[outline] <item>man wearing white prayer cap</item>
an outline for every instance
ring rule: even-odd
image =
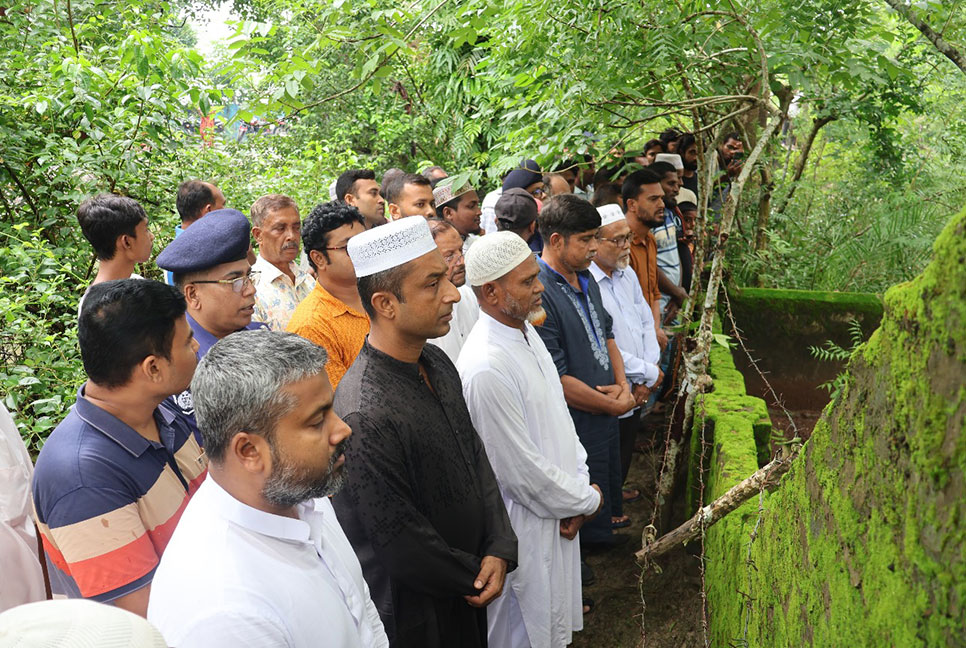
[[[475,427],[481,436],[498,481],[511,523],[519,539],[520,567],[507,577],[504,593],[488,608],[488,637],[490,646],[505,648],[549,648],[570,645],[573,632],[583,629],[579,540],[577,534],[584,521],[596,515],[603,500],[599,487],[590,483],[585,450],[578,439],[553,359],[531,322],[542,318],[540,268],[527,243],[513,232],[503,231],[484,236],[467,254],[467,280],[480,300],[480,318],[465,342],[458,363],[465,398]]]
[[[84,599],[56,599],[20,605],[0,614],[0,646],[10,648],[165,648],[167,644],[159,631],[142,617],[116,606]]]
[[[446,335],[459,293],[448,277],[448,268],[423,217],[414,215],[359,234],[349,240],[347,251],[355,269],[360,297],[371,321],[371,334],[336,390],[334,410],[353,429],[345,450],[347,470],[343,490],[332,499],[338,518],[356,552],[393,648],[474,648],[486,646],[486,606],[502,593],[505,574],[517,565],[517,544],[490,463],[467,410],[458,373],[445,352],[425,340]]]
[[[603,305],[613,321],[614,336],[624,364],[625,375],[637,404],[634,409],[619,417],[620,439],[621,483],[626,482],[637,433],[641,426],[641,408],[660,385],[663,376],[659,368],[660,354],[651,307],[644,298],[640,283],[630,266],[630,247],[633,236],[622,209],[617,205],[606,205],[598,208],[601,218],[600,245],[590,270],[600,289]],[[623,514],[622,501],[638,499],[641,492],[625,488],[612,522],[616,525],[626,526],[631,521]]]

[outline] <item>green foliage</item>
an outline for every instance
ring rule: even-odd
[[[809,346],[809,351],[812,356],[822,361],[829,362],[843,363],[849,359],[854,352],[865,340],[865,335],[859,320],[851,318],[848,324],[848,331],[850,339],[850,348],[845,348],[830,340],[826,340],[822,346]],[[843,370],[834,380],[824,383],[820,387],[827,390],[830,394],[832,401],[836,401],[844,388],[846,380],[846,374]]]

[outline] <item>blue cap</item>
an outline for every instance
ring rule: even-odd
[[[202,271],[224,263],[234,262],[246,258],[250,245],[250,224],[245,215],[239,211],[232,209],[219,209],[211,212],[193,223],[169,244],[158,256],[156,262],[159,267],[177,274],[181,274]]]
[[[510,172],[504,179],[502,185],[503,190],[505,191],[511,188],[519,188],[523,189],[537,182],[542,181],[542,172],[540,167],[534,160],[524,159],[517,168]]]

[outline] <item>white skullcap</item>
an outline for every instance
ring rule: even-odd
[[[159,631],[144,618],[115,606],[84,599],[57,599],[18,606],[0,614],[0,646],[10,648],[165,648],[167,644]]]
[[[332,181],[328,188],[329,197],[331,202],[337,199],[336,185],[338,180],[337,179]]]
[[[426,220],[423,216],[410,216],[393,221],[358,234],[349,239],[347,246],[347,252],[353,264],[357,278],[368,276],[396,267],[438,249]]]
[[[613,223],[626,220],[624,213],[620,206],[616,204],[608,204],[596,208],[601,218],[601,227],[604,227]]]
[[[467,252],[465,261],[466,281],[472,286],[479,286],[502,277],[514,269],[529,257],[534,254],[522,237],[512,231],[500,231],[480,237]]]
[[[673,165],[676,170],[680,170],[684,168],[681,156],[678,154],[660,153],[655,156],[655,162],[667,162]]]
[[[675,200],[678,205],[685,203],[691,203],[697,206],[698,202],[696,194],[688,188],[680,188]]]

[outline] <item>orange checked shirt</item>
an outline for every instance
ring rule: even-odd
[[[657,280],[657,250],[656,239],[649,230],[643,240],[635,234],[632,240],[630,251],[630,264],[640,283],[646,301],[651,305],[660,301],[661,296]]]
[[[369,316],[350,307],[332,295],[317,282],[315,288],[296,308],[286,330],[297,334],[324,348],[328,354],[326,370],[334,390],[362,348],[370,328]]]

